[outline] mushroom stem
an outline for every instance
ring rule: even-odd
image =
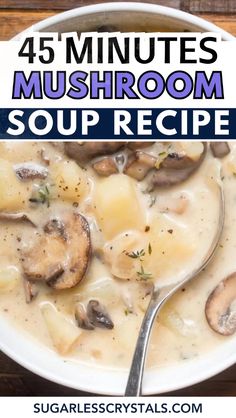
[[[38,295],[39,291],[35,283],[28,281],[30,280],[24,279],[24,287],[26,302],[28,304],[32,302],[37,296]]]
[[[94,325],[90,322],[85,309],[83,305],[81,303],[77,303],[75,309],[75,318],[77,323],[80,328],[87,330],[94,330]]]
[[[103,306],[96,300],[90,300],[87,307],[87,315],[89,319],[90,323],[97,327],[102,328],[113,329],[114,325],[109,315],[104,306]]]

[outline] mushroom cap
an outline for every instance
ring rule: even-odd
[[[104,157],[97,161],[92,164],[93,169],[95,170],[98,175],[106,177],[119,172],[118,167],[113,157],[111,156],[106,156],[108,157]]]
[[[229,154],[230,152],[230,148],[227,142],[219,141],[215,142],[211,142],[210,145],[211,150],[214,157],[218,158],[222,158]]]
[[[43,166],[32,162],[24,162],[26,163],[22,163],[14,165],[14,169],[17,176],[20,180],[25,181],[37,179],[43,179],[47,178],[48,174],[48,170]]]
[[[119,150],[125,144],[121,142],[112,142],[106,141],[102,142],[96,141],[92,141],[88,142],[65,142],[65,151],[67,155],[71,158],[75,160],[80,164],[85,164],[95,157],[108,154],[112,154]]]
[[[142,149],[143,148],[148,147],[154,144],[156,142],[154,141],[131,141],[127,143],[127,147],[132,150]]]
[[[153,168],[155,167],[156,159],[156,158],[151,155],[148,154],[141,151],[137,151],[129,155],[128,159],[124,168],[124,174],[128,175],[140,181],[144,179],[149,171]]]
[[[67,213],[60,219],[51,219],[44,227],[43,232],[36,236],[30,248],[22,249],[22,263],[25,278],[31,281],[44,281],[50,286],[59,290],[73,287],[79,283],[85,275],[88,265],[90,257],[91,247],[89,226],[87,221],[80,213]]]
[[[184,156],[181,156],[177,153],[173,153],[167,156],[163,161],[160,168],[154,171],[152,176],[151,181],[152,186],[163,187],[169,187],[184,181],[188,179],[199,167],[203,161],[205,157],[207,149],[207,143],[203,142],[202,152],[198,156],[198,158],[192,158],[188,155]]]
[[[205,307],[205,313],[207,321],[211,328],[216,332],[222,335],[227,336],[234,334],[236,330],[236,272],[234,272],[219,283],[216,287],[211,293],[208,298]]]
[[[75,318],[77,323],[80,329],[81,328],[87,330],[94,330],[95,328],[95,327],[89,320],[87,313],[83,304],[81,303],[77,303],[75,307]]]

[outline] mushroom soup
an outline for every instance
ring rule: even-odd
[[[71,142],[64,143],[26,142],[1,142],[0,181],[0,313],[29,336],[59,354],[80,362],[88,362],[111,368],[129,367],[142,319],[154,284],[161,286],[180,279],[197,265],[209,247],[217,226],[218,218],[217,182],[222,174],[226,198],[226,221],[219,248],[213,262],[199,277],[179,291],[164,307],[155,325],[149,351],[148,362],[150,367],[161,366],[196,357],[224,342],[235,331],[236,323],[234,300],[236,292],[235,260],[236,236],[234,228],[236,224],[235,206],[236,202],[236,144],[189,142]]]

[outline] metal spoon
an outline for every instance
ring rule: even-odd
[[[162,307],[172,295],[184,285],[198,275],[208,264],[212,259],[217,249],[221,235],[223,230],[225,214],[224,195],[222,183],[218,182],[220,198],[220,202],[218,227],[208,251],[202,260],[199,266],[197,267],[182,280],[176,283],[160,288],[153,288],[153,292],[146,312],[142,323],[135,350],[132,361],[131,367],[125,392],[125,396],[142,396],[142,382],[146,356],[150,335],[155,318],[160,311]]]

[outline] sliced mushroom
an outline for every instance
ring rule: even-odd
[[[90,257],[91,249],[90,235],[89,226],[85,218],[81,215],[77,213],[67,213],[60,219],[52,219],[44,227],[43,231],[35,235],[32,245],[28,248],[23,248],[21,252],[22,256],[22,262],[25,278],[31,281],[44,281],[52,287],[59,290],[73,287],[79,283],[85,275],[88,265]]]
[[[205,310],[206,318],[211,328],[216,332],[222,335],[229,336],[236,332],[236,272],[235,272],[220,282],[212,292],[209,296],[206,303]]]
[[[108,154],[112,154],[119,150],[125,143],[119,142],[110,142],[106,141],[102,142],[94,141],[96,142],[65,142],[65,151],[68,156],[77,161],[81,165],[85,164],[95,157]]]
[[[94,330],[94,325],[90,322],[83,304],[79,303],[77,303],[75,309],[75,318],[77,323],[80,328],[87,330]]]
[[[127,162],[124,169],[124,173],[140,181],[144,179],[147,174],[151,169],[155,167],[156,159],[156,158],[148,154],[141,151],[136,151],[135,153],[131,154],[128,158]]]
[[[32,302],[37,296],[39,291],[37,285],[35,283],[28,281],[30,280],[24,279],[24,287],[26,303],[28,304]]]
[[[210,145],[211,150],[214,157],[218,158],[222,158],[229,154],[230,152],[230,148],[227,142],[222,142],[218,141],[220,142],[211,142]]]
[[[112,329],[114,328],[114,324],[104,306],[103,306],[96,300],[90,300],[87,307],[87,315],[91,324],[92,324],[96,327],[103,328]]]
[[[152,141],[137,142],[139,141],[133,142],[134,141],[127,143],[127,147],[132,150],[135,150],[145,148],[154,144],[155,143],[154,141],[150,142]]]
[[[38,179],[45,179],[48,175],[48,170],[44,167],[38,164],[30,162],[25,162],[27,163],[22,163],[14,165],[14,169],[17,176],[20,180],[24,181]]]
[[[29,216],[23,213],[10,213],[0,212],[0,221],[18,222],[24,222],[29,224],[34,227],[36,227],[35,223],[28,217]]]
[[[161,162],[161,166],[162,168],[175,169],[180,169],[178,170],[185,169],[193,166],[193,161],[190,157],[186,155],[182,155],[174,152],[175,153],[170,153],[164,158],[162,164]]]
[[[97,161],[93,164],[92,165],[93,169],[95,170],[98,175],[103,176],[107,176],[118,173],[119,171],[116,163],[114,159],[110,156],[111,157],[105,157]]]
[[[166,156],[161,163],[161,167],[165,168],[176,169],[183,169],[192,168],[193,165],[198,165],[199,161],[202,157],[207,148],[207,144],[202,142],[198,142],[194,143],[188,143],[188,146],[184,147],[183,148],[183,144],[178,151],[178,143],[176,152],[168,152]]]
[[[161,164],[161,167],[154,172],[151,178],[151,183],[152,187],[169,187],[184,181],[188,179],[199,167],[203,161],[205,157],[207,149],[207,143],[203,142],[201,152],[196,156],[192,156],[183,154],[173,153],[168,154]]]
[[[65,241],[67,240],[67,236],[66,232],[65,225],[61,220],[56,218],[57,219],[52,219],[46,223],[46,224],[44,227],[44,232],[45,232],[49,234],[55,234],[62,237]]]

